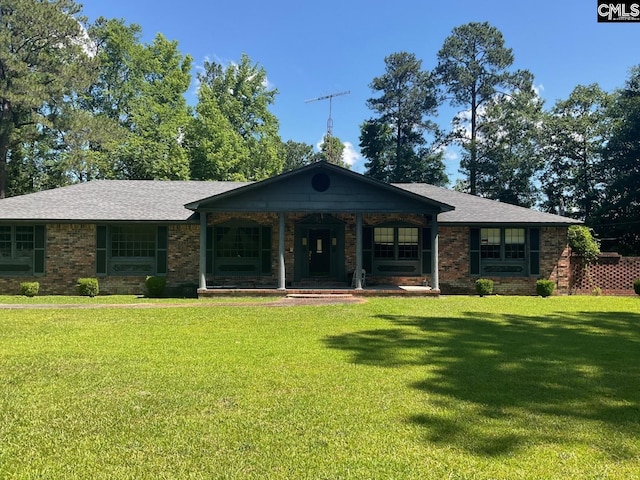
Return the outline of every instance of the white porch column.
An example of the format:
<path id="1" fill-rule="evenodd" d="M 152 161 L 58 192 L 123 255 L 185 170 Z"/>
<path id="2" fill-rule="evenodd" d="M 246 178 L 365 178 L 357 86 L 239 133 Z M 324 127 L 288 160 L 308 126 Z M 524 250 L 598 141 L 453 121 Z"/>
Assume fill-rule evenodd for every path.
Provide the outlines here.
<path id="1" fill-rule="evenodd" d="M 286 290 L 286 277 L 285 254 L 285 213 L 280 211 L 279 216 L 279 230 L 278 253 L 278 290 Z"/>
<path id="2" fill-rule="evenodd" d="M 439 248 L 438 241 L 439 243 L 438 223 L 436 214 L 432 215 L 431 235 L 432 251 L 431 250 L 432 258 L 432 288 L 438 290 L 440 289 L 439 284 Z"/>
<path id="3" fill-rule="evenodd" d="M 355 279 L 356 277 L 355 286 L 355 290 L 362 290 L 362 262 L 363 248 L 362 229 L 362 225 L 363 221 L 361 212 L 356 212 L 356 258 Z"/>
<path id="4" fill-rule="evenodd" d="M 206 250 L 207 240 L 206 236 L 207 230 L 207 214 L 204 212 L 200 212 L 200 239 L 199 262 L 199 289 L 206 289 Z"/>

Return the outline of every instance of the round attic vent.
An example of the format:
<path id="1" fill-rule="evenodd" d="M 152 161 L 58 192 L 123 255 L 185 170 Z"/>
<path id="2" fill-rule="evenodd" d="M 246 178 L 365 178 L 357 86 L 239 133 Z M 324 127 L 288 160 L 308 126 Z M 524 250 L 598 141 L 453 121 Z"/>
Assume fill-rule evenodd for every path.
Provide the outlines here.
<path id="1" fill-rule="evenodd" d="M 330 185 L 330 179 L 328 175 L 324 173 L 317 173 L 312 177 L 311 184 L 313 189 L 318 192 L 324 192 L 329 189 Z"/>

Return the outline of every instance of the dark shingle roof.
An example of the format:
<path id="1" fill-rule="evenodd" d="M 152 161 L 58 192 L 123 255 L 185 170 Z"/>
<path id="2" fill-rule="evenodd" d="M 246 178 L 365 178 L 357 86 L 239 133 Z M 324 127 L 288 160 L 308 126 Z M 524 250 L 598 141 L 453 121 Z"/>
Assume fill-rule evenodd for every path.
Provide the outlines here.
<path id="1" fill-rule="evenodd" d="M 212 196 L 247 184 L 242 182 L 157 181 L 133 180 L 99 180 L 0 200 L 0 219 L 7 220 L 78 221 L 186 221 L 195 214 L 183 206 L 188 203 L 197 199 Z"/>
<path id="2" fill-rule="evenodd" d="M 99 180 L 0 200 L 0 221 L 42 221 L 46 222 L 67 221 L 91 222 L 108 221 L 126 221 L 179 222 L 193 219 L 194 213 L 187 209 L 185 205 L 245 186 L 248 182 Z M 498 202 L 426 184 L 394 184 L 399 188 L 454 207 L 453 211 L 441 213 L 438 221 L 443 224 L 481 224 L 496 223 L 563 224 L 580 223 L 571 219 Z"/>
<path id="3" fill-rule="evenodd" d="M 439 224 L 489 224 L 493 223 L 536 224 L 544 225 L 549 224 L 571 224 L 582 223 L 577 220 L 496 201 L 427 184 L 393 184 L 405 190 L 454 206 L 455 210 L 438 215 Z"/>

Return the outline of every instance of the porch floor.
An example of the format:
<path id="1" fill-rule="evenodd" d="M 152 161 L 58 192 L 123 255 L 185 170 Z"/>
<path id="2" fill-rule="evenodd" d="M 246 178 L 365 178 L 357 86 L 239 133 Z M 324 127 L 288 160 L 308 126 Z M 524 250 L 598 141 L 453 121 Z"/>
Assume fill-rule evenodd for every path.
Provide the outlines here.
<path id="1" fill-rule="evenodd" d="M 289 287 L 284 290 L 280 290 L 275 287 L 258 287 L 250 288 L 230 286 L 224 286 L 208 287 L 205 289 L 198 289 L 197 293 L 199 298 L 208 298 L 222 296 L 256 296 L 305 297 L 338 296 L 359 296 L 364 297 L 368 296 L 372 297 L 379 296 L 418 296 L 439 297 L 441 291 L 429 288 L 431 287 L 413 286 L 406 286 L 384 285 L 368 286 L 360 290 L 344 286 L 300 287 Z"/>

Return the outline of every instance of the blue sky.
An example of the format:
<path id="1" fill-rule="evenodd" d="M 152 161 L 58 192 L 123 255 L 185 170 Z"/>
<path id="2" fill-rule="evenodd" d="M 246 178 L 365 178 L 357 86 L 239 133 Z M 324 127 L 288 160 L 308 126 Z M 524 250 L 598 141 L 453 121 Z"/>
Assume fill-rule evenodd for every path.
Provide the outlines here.
<path id="1" fill-rule="evenodd" d="M 640 63 L 640 23 L 597 23 L 596 0 L 523 1 L 489 0 L 399 0 L 391 1 L 369 0 L 306 2 L 302 0 L 269 2 L 250 0 L 224 2 L 192 0 L 177 1 L 159 0 L 80 0 L 90 21 L 99 17 L 118 18 L 142 26 L 144 42 L 150 42 L 157 33 L 178 42 L 180 51 L 193 57 L 195 70 L 207 59 L 225 64 L 239 60 L 243 52 L 266 70 L 270 84 L 279 90 L 272 112 L 279 118 L 281 138 L 316 145 L 325 133 L 329 111 L 329 101 L 304 102 L 309 99 L 344 91 L 352 92 L 332 101 L 333 134 L 353 146 L 353 170 L 364 171 L 364 160 L 358 156 L 359 125 L 373 115 L 365 103 L 373 94 L 369 86 L 372 79 L 384 73 L 384 57 L 401 50 L 415 54 L 427 69 L 435 68 L 437 52 L 454 27 L 470 22 L 489 22 L 503 33 L 506 46 L 512 48 L 515 58 L 514 68 L 530 69 L 547 108 L 568 96 L 575 86 L 595 83 L 609 91 L 623 86 L 631 67 Z M 447 160 L 447 171 L 452 177 L 457 174 L 458 160 L 453 152 Z M 437 121 L 446 127 L 455 112 L 443 107 Z M 195 102 L 195 83 L 188 101 Z"/>

